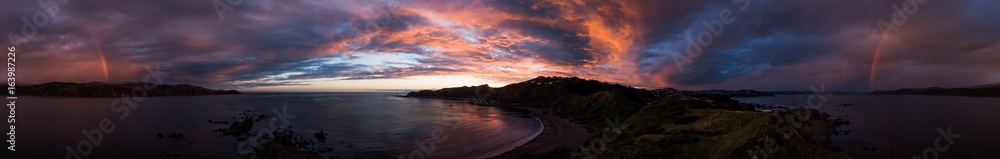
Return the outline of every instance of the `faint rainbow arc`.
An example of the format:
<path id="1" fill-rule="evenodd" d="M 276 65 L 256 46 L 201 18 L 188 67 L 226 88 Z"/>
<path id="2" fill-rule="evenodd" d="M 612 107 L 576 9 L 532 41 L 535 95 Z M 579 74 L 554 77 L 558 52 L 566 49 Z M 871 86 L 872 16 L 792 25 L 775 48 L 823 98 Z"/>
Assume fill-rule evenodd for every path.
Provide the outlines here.
<path id="1" fill-rule="evenodd" d="M 100 42 L 95 42 L 97 47 L 97 51 L 99 55 L 101 61 L 103 72 L 104 72 L 105 82 L 111 82 L 109 77 L 109 73 L 106 59 L 102 48 Z"/>
<path id="2" fill-rule="evenodd" d="M 89 26 L 87 28 L 88 35 L 90 35 L 91 41 L 93 41 L 100 59 L 100 62 L 102 66 L 102 69 L 104 73 L 105 82 L 111 82 L 109 76 L 109 72 L 108 70 L 106 58 L 101 45 L 100 41 L 96 39 L 94 35 Z"/>
<path id="3" fill-rule="evenodd" d="M 883 34 L 882 38 L 877 47 L 873 58 L 870 72 L 869 83 L 869 91 L 874 91 L 874 83 L 876 72 L 876 68 L 880 54 L 884 44 L 888 37 L 886 34 Z"/>

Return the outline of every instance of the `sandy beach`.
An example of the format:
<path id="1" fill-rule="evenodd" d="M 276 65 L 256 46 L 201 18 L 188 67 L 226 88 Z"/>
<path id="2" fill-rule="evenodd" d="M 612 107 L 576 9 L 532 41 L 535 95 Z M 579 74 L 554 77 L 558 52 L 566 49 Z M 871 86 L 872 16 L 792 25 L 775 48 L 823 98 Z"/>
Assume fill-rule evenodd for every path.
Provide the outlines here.
<path id="1" fill-rule="evenodd" d="M 588 132 L 580 125 L 572 123 L 567 120 L 563 119 L 556 115 L 550 114 L 543 114 L 542 110 L 534 108 L 514 106 L 507 106 L 510 108 L 525 110 L 531 112 L 531 115 L 537 117 L 542 123 L 544 127 L 541 133 L 532 140 L 507 152 L 498 155 L 490 158 L 512 158 L 526 153 L 535 154 L 543 153 L 560 147 L 579 147 L 585 142 L 588 136 Z"/>

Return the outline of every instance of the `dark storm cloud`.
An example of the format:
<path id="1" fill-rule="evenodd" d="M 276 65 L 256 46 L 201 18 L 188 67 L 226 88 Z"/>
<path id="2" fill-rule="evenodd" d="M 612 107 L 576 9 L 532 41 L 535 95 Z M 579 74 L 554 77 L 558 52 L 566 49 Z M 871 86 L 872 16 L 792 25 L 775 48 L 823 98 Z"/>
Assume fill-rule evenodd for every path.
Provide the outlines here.
<path id="1" fill-rule="evenodd" d="M 876 89 L 933 86 L 952 87 L 1000 82 L 1000 20 L 995 19 L 1000 2 L 971 0 L 945 1 L 928 0 L 883 42 L 878 20 L 892 21 L 893 5 L 901 5 L 905 1 L 763 0 L 731 1 L 630 0 L 626 1 L 508 0 L 321 1 L 245 1 L 220 19 L 211 1 L 135 1 L 115 0 L 94 2 L 75 0 L 59 8 L 59 13 L 28 42 L 18 46 L 23 58 L 33 60 L 22 65 L 26 82 L 69 81 L 105 81 L 100 55 L 104 55 L 111 81 L 134 81 L 145 65 L 159 64 L 173 82 L 238 88 L 305 84 L 310 80 L 342 80 L 396 78 L 425 75 L 467 75 L 513 80 L 545 75 L 577 76 L 646 87 L 753 89 L 807 89 L 810 85 L 825 84 L 841 90 L 867 90 L 870 84 Z M 29 18 L 42 9 L 33 1 L 11 1 L 0 7 L 0 30 L 20 34 L 24 16 Z M 711 45 L 700 47 L 702 53 L 679 65 L 672 56 L 684 53 L 703 31 L 711 31 L 702 23 L 717 21 L 724 10 L 732 11 L 735 21 L 724 25 L 721 34 L 712 37 Z M 880 42 L 883 46 L 879 59 L 873 59 Z M 872 62 L 878 61 L 872 78 Z"/>
<path id="2" fill-rule="evenodd" d="M 864 81 L 868 81 L 869 69 L 878 41 L 875 37 L 880 34 L 877 22 L 881 19 L 890 20 L 893 10 L 890 6 L 904 1 L 768 1 L 754 0 L 746 11 L 734 11 L 735 23 L 726 25 L 723 34 L 715 38 L 712 44 L 704 48 L 704 52 L 693 60 L 690 65 L 684 66 L 685 71 L 660 74 L 676 85 L 700 88 L 720 87 L 766 89 L 806 89 L 810 84 L 836 83 L 849 90 L 866 90 Z M 882 52 L 899 53 L 879 58 L 879 68 L 890 65 L 894 68 L 923 67 L 929 63 L 945 64 L 955 66 L 977 66 L 960 73 L 953 73 L 929 69 L 908 75 L 897 75 L 896 69 L 876 69 L 876 73 L 884 78 L 935 78 L 939 75 L 960 76 L 951 81 L 929 84 L 918 81 L 901 81 L 886 88 L 932 86 L 961 86 L 992 82 L 1000 79 L 987 75 L 1000 73 L 986 68 L 1000 68 L 998 64 L 970 58 L 984 58 L 994 61 L 999 60 L 996 55 L 974 55 L 971 50 L 996 50 L 998 28 L 995 22 L 979 15 L 996 15 L 997 11 L 974 6 L 984 6 L 997 5 L 996 1 L 930 1 L 919 9 L 899 31 L 890 33 L 890 40 Z M 681 54 L 688 43 L 682 39 L 708 29 L 700 24 L 703 20 L 715 20 L 716 12 L 693 11 L 681 17 L 669 17 L 677 11 L 669 10 L 656 15 L 679 19 L 658 21 L 650 32 L 654 34 L 648 43 L 665 43 L 677 45 L 670 50 Z M 672 66 L 673 62 L 662 53 L 646 51 L 643 58 L 664 58 L 656 62 L 650 62 L 645 70 L 654 70 Z M 822 79 L 827 74 L 838 74 L 844 80 L 836 81 Z M 725 8 L 712 8 L 715 4 L 698 5 L 686 3 L 711 10 L 721 10 Z M 897 41 L 914 41 L 909 44 L 896 44 Z M 876 83 L 888 83 L 876 78 Z M 729 4 L 731 9 L 736 10 L 735 4 Z M 831 73 L 846 70 L 850 73 Z M 761 76 L 768 73 L 769 77 Z M 815 65 L 825 63 L 830 65 Z"/>

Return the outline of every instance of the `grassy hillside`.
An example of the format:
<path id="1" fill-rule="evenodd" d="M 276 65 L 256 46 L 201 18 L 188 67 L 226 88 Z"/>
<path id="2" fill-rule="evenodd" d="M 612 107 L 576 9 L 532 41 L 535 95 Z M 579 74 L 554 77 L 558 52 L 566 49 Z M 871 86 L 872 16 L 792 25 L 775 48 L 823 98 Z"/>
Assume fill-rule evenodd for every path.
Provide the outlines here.
<path id="1" fill-rule="evenodd" d="M 723 95 L 691 93 L 687 91 L 653 91 L 577 78 L 549 77 L 540 77 L 535 79 L 498 88 L 478 89 L 489 91 L 477 93 L 476 100 L 492 100 L 507 105 L 527 106 L 546 110 L 572 122 L 583 125 L 590 134 L 583 147 L 562 148 L 539 154 L 526 154 L 515 158 L 755 158 L 852 158 L 847 154 L 833 147 L 828 138 L 835 132 L 836 122 L 816 110 L 802 109 L 779 113 L 755 112 L 753 108 Z M 415 95 L 432 94 L 437 91 L 423 91 Z"/>

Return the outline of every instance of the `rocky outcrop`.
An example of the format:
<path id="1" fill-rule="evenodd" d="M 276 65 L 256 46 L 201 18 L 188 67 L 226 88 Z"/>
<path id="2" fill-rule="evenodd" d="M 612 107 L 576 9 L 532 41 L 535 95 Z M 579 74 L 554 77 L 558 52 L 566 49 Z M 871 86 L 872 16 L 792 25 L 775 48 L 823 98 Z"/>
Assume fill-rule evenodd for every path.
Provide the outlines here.
<path id="1" fill-rule="evenodd" d="M 451 88 L 446 88 L 438 90 L 423 90 L 416 92 L 411 92 L 404 97 L 432 98 L 453 99 L 459 99 L 476 98 L 476 94 L 484 94 L 493 89 L 486 85 L 479 86 L 475 86 L 471 87 L 467 86 Z"/>

